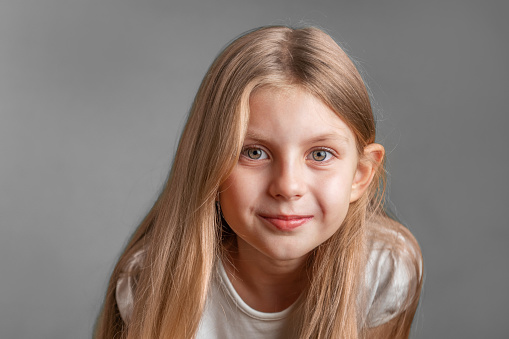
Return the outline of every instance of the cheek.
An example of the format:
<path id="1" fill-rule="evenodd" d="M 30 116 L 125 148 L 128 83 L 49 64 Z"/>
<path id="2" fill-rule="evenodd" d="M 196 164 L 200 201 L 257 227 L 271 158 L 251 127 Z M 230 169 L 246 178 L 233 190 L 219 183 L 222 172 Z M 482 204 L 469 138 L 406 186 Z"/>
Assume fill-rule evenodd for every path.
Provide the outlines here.
<path id="1" fill-rule="evenodd" d="M 267 171 L 254 170 L 250 169 L 247 169 L 237 166 L 227 179 L 220 187 L 220 192 L 225 195 L 233 196 L 243 201 L 248 200 L 252 200 L 267 190 L 267 182 L 270 175 Z"/>
<path id="2" fill-rule="evenodd" d="M 243 215 L 250 210 L 253 201 L 260 191 L 260 188 L 256 181 L 246 177 L 242 172 L 234 171 L 230 176 L 220 187 L 220 203 L 223 214 L 227 220 L 232 222 L 236 221 Z"/>
<path id="3" fill-rule="evenodd" d="M 315 195 L 318 199 L 324 213 L 331 214 L 337 217 L 337 216 L 345 214 L 350 204 L 350 196 L 352 188 L 352 181 L 353 173 L 347 173 L 343 175 L 332 175 L 323 179 L 321 184 L 315 187 Z"/>

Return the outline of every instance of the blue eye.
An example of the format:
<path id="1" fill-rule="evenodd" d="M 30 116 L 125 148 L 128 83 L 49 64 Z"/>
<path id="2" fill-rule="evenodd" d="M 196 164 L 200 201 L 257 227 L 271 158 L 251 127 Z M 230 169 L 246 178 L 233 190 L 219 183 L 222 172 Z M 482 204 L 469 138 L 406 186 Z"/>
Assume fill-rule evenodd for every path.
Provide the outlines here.
<path id="1" fill-rule="evenodd" d="M 266 152 L 259 148 L 247 148 L 242 151 L 242 153 L 243 155 L 250 159 L 255 160 L 260 160 L 267 159 L 268 157 L 266 153 Z"/>
<path id="2" fill-rule="evenodd" d="M 311 152 L 308 158 L 311 157 L 312 160 L 319 162 L 323 162 L 328 160 L 333 156 L 332 153 L 324 149 L 319 149 Z"/>

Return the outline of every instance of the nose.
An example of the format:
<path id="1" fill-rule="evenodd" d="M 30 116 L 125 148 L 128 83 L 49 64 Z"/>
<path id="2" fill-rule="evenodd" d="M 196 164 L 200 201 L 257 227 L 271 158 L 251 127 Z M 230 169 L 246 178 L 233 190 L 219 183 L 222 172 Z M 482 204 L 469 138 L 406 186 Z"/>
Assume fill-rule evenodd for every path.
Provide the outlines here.
<path id="1" fill-rule="evenodd" d="M 269 193 L 274 197 L 278 199 L 292 200 L 296 200 L 303 196 L 307 189 L 306 182 L 305 184 L 304 170 L 302 165 L 295 161 L 282 161 L 273 165 L 271 182 L 269 188 Z"/>

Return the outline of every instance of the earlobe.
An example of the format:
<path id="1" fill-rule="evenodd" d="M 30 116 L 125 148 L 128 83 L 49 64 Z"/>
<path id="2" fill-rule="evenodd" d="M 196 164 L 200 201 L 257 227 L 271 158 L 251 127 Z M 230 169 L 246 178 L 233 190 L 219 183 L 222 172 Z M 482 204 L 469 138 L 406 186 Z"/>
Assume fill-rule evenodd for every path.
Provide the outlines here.
<path id="1" fill-rule="evenodd" d="M 383 146 L 379 144 L 373 143 L 365 147 L 361 158 L 358 163 L 352 186 L 350 197 L 350 201 L 351 203 L 359 199 L 365 192 L 369 186 L 378 168 L 381 164 L 384 158 L 385 151 Z"/>

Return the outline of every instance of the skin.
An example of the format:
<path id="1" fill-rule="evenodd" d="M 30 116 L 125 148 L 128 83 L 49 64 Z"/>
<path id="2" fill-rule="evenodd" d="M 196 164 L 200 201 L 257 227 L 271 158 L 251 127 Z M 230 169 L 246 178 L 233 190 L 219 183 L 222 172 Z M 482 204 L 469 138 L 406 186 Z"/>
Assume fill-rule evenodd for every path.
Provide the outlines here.
<path id="1" fill-rule="evenodd" d="M 261 88 L 250 97 L 250 118 L 241 156 L 232 173 L 220 187 L 220 202 L 223 216 L 237 236 L 237 247 L 230 252 L 232 262 L 225 261 L 225 267 L 235 288 L 243 300 L 254 309 L 264 312 L 276 312 L 287 308 L 297 299 L 307 282 L 303 264 L 311 251 L 329 238 L 337 231 L 345 217 L 350 204 L 362 196 L 371 181 L 377 165 L 383 157 L 383 146 L 373 143 L 366 147 L 363 154 L 359 155 L 356 146 L 354 134 L 344 122 L 320 100 L 299 87 L 292 87 L 287 89 Z"/>

